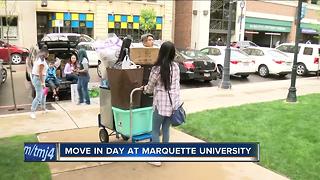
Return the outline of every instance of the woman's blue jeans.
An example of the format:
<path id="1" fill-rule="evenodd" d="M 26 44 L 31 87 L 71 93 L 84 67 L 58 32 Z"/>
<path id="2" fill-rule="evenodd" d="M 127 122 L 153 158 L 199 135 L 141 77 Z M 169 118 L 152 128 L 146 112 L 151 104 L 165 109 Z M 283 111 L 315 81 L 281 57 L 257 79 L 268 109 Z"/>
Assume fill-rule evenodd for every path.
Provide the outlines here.
<path id="1" fill-rule="evenodd" d="M 79 103 L 83 103 L 85 101 L 86 104 L 90 104 L 90 99 L 88 89 L 88 83 L 90 79 L 90 77 L 88 76 L 78 76 L 78 83 L 77 88 L 79 96 Z"/>
<path id="2" fill-rule="evenodd" d="M 167 143 L 169 142 L 170 130 L 170 126 L 171 122 L 169 117 L 163 116 L 162 116 L 159 114 L 157 109 L 155 109 L 155 111 L 153 113 L 153 121 L 152 138 L 152 142 L 156 142 L 156 143 L 160 142 L 160 137 L 159 139 L 160 133 L 160 129 L 162 125 L 162 141 L 163 143 Z"/>
<path id="3" fill-rule="evenodd" d="M 46 107 L 46 97 L 43 92 L 43 88 L 42 88 L 39 76 L 37 76 L 33 75 L 32 82 L 33 85 L 35 89 L 36 95 L 32 102 L 31 111 L 31 112 L 35 112 L 39 104 L 41 104 L 43 109 L 47 108 Z M 45 75 L 43 78 L 45 79 Z"/>

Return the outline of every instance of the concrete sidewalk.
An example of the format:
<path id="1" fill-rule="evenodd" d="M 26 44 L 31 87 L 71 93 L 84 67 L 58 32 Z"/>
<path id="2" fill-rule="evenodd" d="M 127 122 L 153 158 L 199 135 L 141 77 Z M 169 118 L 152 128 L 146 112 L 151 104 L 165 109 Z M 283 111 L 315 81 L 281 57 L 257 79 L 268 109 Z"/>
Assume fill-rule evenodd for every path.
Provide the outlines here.
<path id="1" fill-rule="evenodd" d="M 214 177 L 221 179 L 281 179 L 285 178 L 271 171 L 252 163 L 166 163 L 160 168 L 156 168 L 144 163 L 115 163 L 111 164 L 105 163 L 50 163 L 50 167 L 54 179 L 78 178 L 85 179 L 92 179 L 93 175 L 97 179 L 101 179 L 104 177 L 119 179 L 130 177 L 137 180 L 139 175 L 139 179 L 154 179 L 166 177 L 177 179 L 214 179 Z M 6 137 L 15 135 L 40 133 L 39 140 L 43 142 L 63 142 L 67 141 L 86 142 L 98 142 L 97 116 L 99 112 L 99 99 L 94 99 L 92 105 L 88 106 L 78 106 L 70 102 L 61 102 L 52 105 L 57 109 L 45 114 L 37 112 L 37 120 L 29 119 L 29 113 L 25 113 L 10 115 L 0 115 L 0 137 Z M 277 100 L 286 98 L 290 84 L 290 80 L 283 80 L 239 85 L 233 86 L 231 90 L 223 90 L 216 87 L 204 88 L 198 88 L 181 90 L 182 99 L 185 103 L 184 107 L 188 113 L 198 112 L 204 110 L 258 102 Z M 320 80 L 313 76 L 312 78 L 297 79 L 297 95 L 301 95 L 313 93 L 320 93 Z M 200 140 L 173 129 L 171 137 L 173 141 L 182 141 L 187 142 Z M 161 173 L 161 176 L 154 176 L 155 173 Z M 109 141 L 117 141 L 115 138 Z M 135 179 L 133 175 L 137 175 Z"/>
<path id="2" fill-rule="evenodd" d="M 160 167 L 155 167 L 143 162 L 119 162 L 115 163 L 101 162 L 58 162 L 54 163 L 48 163 L 54 180 L 75 179 L 91 180 L 92 179 L 107 179 L 119 180 L 128 179 L 133 180 L 150 179 L 154 180 L 173 179 L 181 179 L 185 180 L 192 179 L 210 180 L 215 179 L 266 179 L 281 180 L 286 178 L 262 167 L 253 163 L 238 162 L 240 163 L 228 162 L 225 163 L 221 162 L 187 162 L 166 162 Z M 95 127 L 81 129 L 44 133 L 43 133 L 38 136 L 40 142 L 73 142 L 77 141 L 88 142 L 98 142 L 98 132 L 99 128 Z M 188 135 L 174 129 L 171 129 L 171 140 L 174 142 L 203 142 L 200 140 Z M 111 137 L 110 141 L 115 142 L 124 142 L 112 136 Z"/>

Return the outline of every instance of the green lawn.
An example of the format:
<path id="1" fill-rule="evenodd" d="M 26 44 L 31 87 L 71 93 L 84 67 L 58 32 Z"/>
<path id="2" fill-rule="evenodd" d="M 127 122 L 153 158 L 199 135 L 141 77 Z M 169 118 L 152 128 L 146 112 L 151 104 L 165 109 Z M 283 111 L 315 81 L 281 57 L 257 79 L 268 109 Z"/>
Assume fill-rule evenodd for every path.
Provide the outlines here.
<path id="1" fill-rule="evenodd" d="M 37 142 L 37 139 L 35 135 L 28 135 L 24 136 L 17 136 L 6 138 L 0 139 L 0 179 L 3 180 L 42 180 L 51 179 L 50 171 L 47 163 L 35 162 L 29 163 L 31 162 L 24 162 L 24 142 Z"/>
<path id="2" fill-rule="evenodd" d="M 205 111 L 188 115 L 187 119 L 187 123 L 179 128 L 185 132 L 208 142 L 240 141 L 249 142 L 260 142 L 260 163 L 261 165 L 294 179 L 301 179 L 306 180 L 319 179 L 320 165 L 320 94 L 309 95 L 298 97 L 298 103 L 294 104 L 288 104 L 283 101 L 276 101 L 264 103 L 251 104 L 234 107 L 217 109 L 213 110 Z"/>

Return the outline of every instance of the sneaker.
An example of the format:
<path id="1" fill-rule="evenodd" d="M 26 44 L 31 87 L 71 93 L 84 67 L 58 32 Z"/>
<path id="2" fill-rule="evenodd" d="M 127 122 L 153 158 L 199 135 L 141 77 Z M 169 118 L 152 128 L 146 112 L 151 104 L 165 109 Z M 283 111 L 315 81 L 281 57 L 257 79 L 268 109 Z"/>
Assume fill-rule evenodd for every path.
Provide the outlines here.
<path id="1" fill-rule="evenodd" d="M 36 116 L 35 112 L 31 112 L 30 115 L 30 116 L 32 119 L 36 119 Z"/>
<path id="2" fill-rule="evenodd" d="M 59 97 L 57 95 L 54 97 L 55 101 L 59 101 Z"/>
<path id="3" fill-rule="evenodd" d="M 163 164 L 160 162 L 149 162 L 147 163 L 155 166 L 159 167 Z"/>

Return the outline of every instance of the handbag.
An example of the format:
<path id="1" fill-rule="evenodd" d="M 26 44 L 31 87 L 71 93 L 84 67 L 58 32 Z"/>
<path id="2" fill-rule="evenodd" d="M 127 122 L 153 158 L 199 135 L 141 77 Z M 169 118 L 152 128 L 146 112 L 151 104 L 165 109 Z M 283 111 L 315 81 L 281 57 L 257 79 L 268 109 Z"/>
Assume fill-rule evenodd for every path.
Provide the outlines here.
<path id="1" fill-rule="evenodd" d="M 172 114 L 170 117 L 171 122 L 172 126 L 178 126 L 183 124 L 184 122 L 185 124 L 186 119 L 186 115 L 185 111 L 182 106 L 183 106 L 183 102 L 177 109 L 178 110 L 174 110 L 174 108 Z M 169 91 L 168 90 L 169 99 L 172 107 L 173 109 L 173 105 L 171 97 Z"/>

